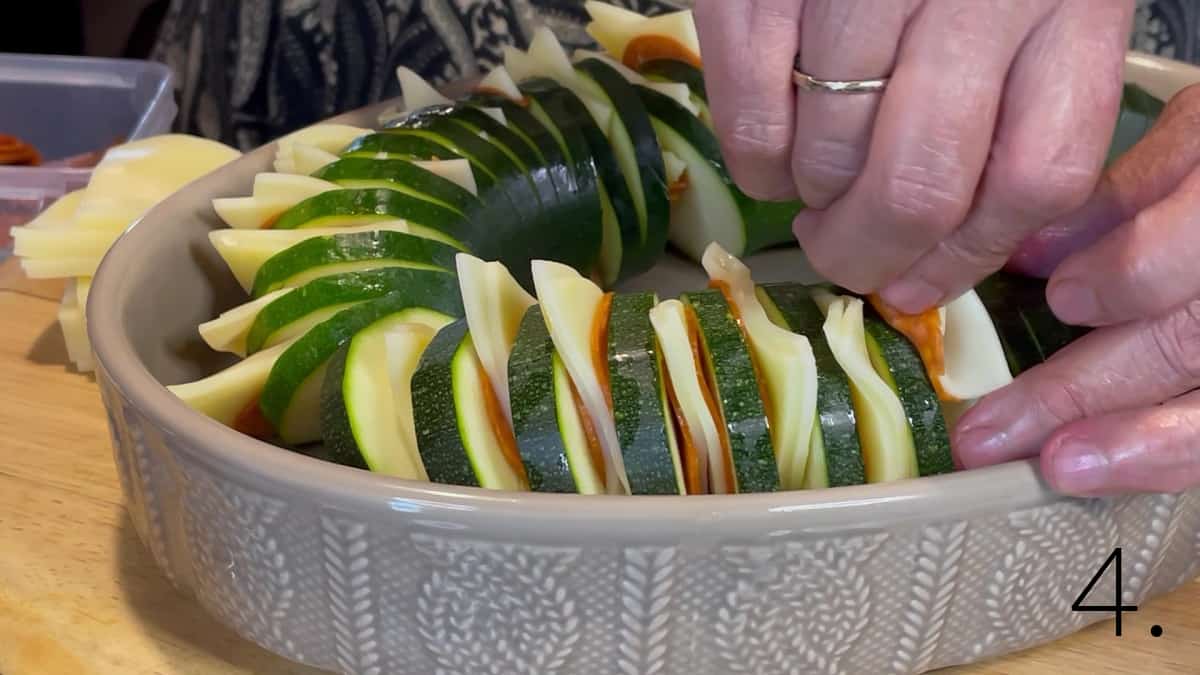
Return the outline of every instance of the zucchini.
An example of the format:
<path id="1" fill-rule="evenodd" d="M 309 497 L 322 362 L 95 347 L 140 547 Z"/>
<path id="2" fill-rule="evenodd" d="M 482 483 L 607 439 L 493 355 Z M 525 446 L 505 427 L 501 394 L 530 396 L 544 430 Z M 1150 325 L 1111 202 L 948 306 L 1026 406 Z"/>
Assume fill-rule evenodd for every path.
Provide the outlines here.
<path id="1" fill-rule="evenodd" d="M 463 315 L 456 277 L 451 273 L 440 270 L 419 270 L 400 267 L 373 270 L 347 273 L 319 278 L 289 292 L 263 307 L 258 313 L 246 336 L 246 351 L 250 354 L 306 332 L 349 306 L 401 291 L 413 305 L 425 307 L 456 316 Z"/>
<path id="2" fill-rule="evenodd" d="M 473 250 L 484 240 L 483 233 L 461 214 L 431 202 L 389 189 L 341 189 L 320 194 L 297 204 L 281 215 L 274 225 L 275 229 L 286 230 L 290 229 L 328 227 L 336 225 L 362 225 L 403 218 L 412 225 L 421 225 L 429 236 L 461 250 Z"/>
<path id="3" fill-rule="evenodd" d="M 322 387 L 330 358 L 360 331 L 385 317 L 392 316 L 398 321 L 421 323 L 437 330 L 454 319 L 451 315 L 427 308 L 414 301 L 412 290 L 399 290 L 372 301 L 359 304 L 344 310 L 314 327 L 290 345 L 274 365 L 265 383 L 260 401 L 261 412 L 278 432 L 280 439 L 287 444 L 299 444 L 321 440 L 321 418 L 320 414 Z"/>
<path id="4" fill-rule="evenodd" d="M 352 156 L 340 158 L 316 171 L 313 176 L 336 184 L 345 188 L 381 188 L 392 189 L 433 202 L 463 215 L 475 212 L 478 208 L 478 198 L 460 185 L 408 160 L 402 159 L 376 159 Z"/>
<path id="5" fill-rule="evenodd" d="M 608 327 L 607 354 L 611 397 L 616 431 L 626 473 L 632 494 L 686 494 L 678 450 L 671 441 L 668 432 L 668 414 L 660 369 L 661 359 L 648 313 L 659 301 L 653 293 L 617 294 L 612 297 Z"/>
<path id="6" fill-rule="evenodd" d="M 1014 354 L 1017 367 L 1014 372 L 1021 372 L 1048 359 L 1059 350 L 1089 332 L 1088 328 L 1068 325 L 1059 321 L 1046 301 L 1046 281 L 1006 272 L 998 272 L 980 283 L 976 290 L 978 295 L 995 323 L 1000 336 Z"/>
<path id="7" fill-rule="evenodd" d="M 576 493 L 577 487 L 557 413 L 555 393 L 555 362 L 562 371 L 539 308 L 535 305 L 528 308 L 521 322 L 508 364 L 508 377 L 512 401 L 512 420 L 515 439 L 533 492 Z"/>
<path id="8" fill-rule="evenodd" d="M 566 451 L 567 462 L 578 493 L 583 494 L 605 494 L 608 488 L 603 454 L 597 443 L 589 440 L 588 433 L 589 422 L 585 420 L 587 413 L 565 365 L 558 354 L 554 352 L 552 359 L 555 413 Z"/>
<path id="9" fill-rule="evenodd" d="M 611 146 L 629 188 L 638 218 L 639 242 L 623 241 L 625 261 L 622 268 L 634 273 L 649 269 L 661 256 L 666 247 L 671 210 L 661 147 L 649 115 L 636 90 L 621 73 L 600 59 L 588 58 L 575 65 L 578 71 L 594 84 L 616 113 L 610 122 L 609 137 Z"/>
<path id="10" fill-rule="evenodd" d="M 848 378 L 836 359 L 823 332 L 825 317 L 812 298 L 810 289 L 800 284 L 786 283 L 759 286 L 757 293 L 765 311 L 778 325 L 808 337 L 813 351 L 818 378 L 817 395 L 818 423 L 814 429 L 808 466 L 805 472 L 803 488 L 834 487 L 865 484 L 866 480 L 862 451 Z"/>
<path id="11" fill-rule="evenodd" d="M 251 296 L 257 298 L 281 288 L 298 286 L 314 279 L 346 272 L 361 271 L 385 267 L 398 267 L 449 272 L 454 270 L 454 259 L 457 249 L 441 242 L 401 232 L 389 231 L 369 231 L 311 238 L 300 242 L 267 259 L 257 270 L 252 287 Z"/>
<path id="12" fill-rule="evenodd" d="M 804 206 L 800 201 L 768 202 L 751 199 L 739 189 L 726 169 L 717 139 L 712 131 L 673 99 L 651 89 L 638 86 L 635 90 L 652 117 L 654 128 L 664 148 L 686 162 L 688 186 L 672 208 L 671 242 L 694 259 L 700 261 L 707 246 L 714 241 L 732 254 L 740 257 L 778 244 L 793 241 L 791 223 Z"/>
<path id="13" fill-rule="evenodd" d="M 412 379 L 412 389 L 417 446 L 430 481 L 438 483 L 471 486 L 502 490 L 527 490 L 528 482 L 519 456 L 515 456 L 515 443 L 501 436 L 507 431 L 497 424 L 500 413 L 488 387 L 465 321 L 458 321 L 440 331 L 426 350 Z"/>
<path id="14" fill-rule="evenodd" d="M 897 395 L 905 411 L 914 443 L 918 473 L 921 477 L 954 471 L 954 465 L 946 423 L 940 402 L 918 352 L 904 336 L 890 327 L 872 311 L 866 311 L 864 318 L 865 339 L 868 353 L 875 370 Z"/>
<path id="15" fill-rule="evenodd" d="M 708 101 L 703 71 L 692 64 L 682 60 L 669 58 L 650 59 L 642 63 L 637 67 L 637 71 L 642 75 L 648 78 L 685 84 L 694 96 L 704 102 Z"/>
<path id="16" fill-rule="evenodd" d="M 773 447 L 765 408 L 749 348 L 729 305 L 719 290 L 683 294 L 681 298 L 690 312 L 698 336 L 703 371 L 716 401 L 718 414 L 728 439 L 728 460 L 731 464 L 733 478 L 732 491 L 741 493 L 777 491 L 780 487 L 780 477 Z"/>
<path id="17" fill-rule="evenodd" d="M 332 358 L 322 385 L 320 414 L 322 438 L 331 461 L 408 480 L 428 480 L 418 453 L 412 414 L 411 379 L 422 353 L 435 334 L 434 329 L 424 324 L 411 323 L 409 313 L 404 311 L 385 317 L 359 331 Z"/>

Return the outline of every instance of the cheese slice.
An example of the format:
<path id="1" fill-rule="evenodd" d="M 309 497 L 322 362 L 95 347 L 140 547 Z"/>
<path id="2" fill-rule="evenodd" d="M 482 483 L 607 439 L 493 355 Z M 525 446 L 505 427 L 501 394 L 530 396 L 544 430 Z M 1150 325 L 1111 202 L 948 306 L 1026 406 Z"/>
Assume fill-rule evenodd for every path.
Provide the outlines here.
<path id="1" fill-rule="evenodd" d="M 31 228 L 27 226 L 11 228 L 14 245 L 13 252 L 15 256 L 37 258 L 57 258 L 88 257 L 95 258 L 97 263 L 116 239 L 119 233 L 102 230 L 81 230 L 69 227 L 45 227 Z"/>
<path id="2" fill-rule="evenodd" d="M 21 227 L 12 229 L 14 233 L 18 230 L 49 230 L 73 227 L 75 213 L 86 191 L 86 187 L 65 194 L 56 200 L 32 220 Z M 22 255 L 17 251 L 15 255 Z"/>
<path id="3" fill-rule="evenodd" d="M 813 295 L 827 315 L 823 330 L 833 355 L 850 380 L 851 395 L 861 442 L 867 482 L 874 483 L 917 477 L 918 470 L 914 443 L 905 412 L 897 395 L 877 373 L 871 363 L 866 344 L 862 300 L 847 296 Z"/>
<path id="4" fill-rule="evenodd" d="M 592 20 L 586 27 L 586 31 L 607 52 L 615 58 L 624 61 L 626 49 L 631 41 L 641 36 L 656 36 L 668 38 L 689 54 L 692 60 L 699 61 L 701 52 L 699 39 L 692 12 L 688 9 L 649 17 L 603 2 L 589 0 L 584 5 Z"/>
<path id="5" fill-rule="evenodd" d="M 593 360 L 591 344 L 597 310 L 603 301 L 604 293 L 598 286 L 567 265 L 543 260 L 535 260 L 531 264 L 535 289 L 551 339 L 578 392 L 595 431 L 605 460 L 606 489 L 609 494 L 631 494 L 616 431 L 614 418 L 607 395 L 597 375 L 598 368 L 608 368 L 608 363 L 598 364 Z"/>
<path id="6" fill-rule="evenodd" d="M 745 265 L 714 242 L 708 247 L 702 259 L 702 264 L 712 280 L 721 288 L 736 314 L 751 349 L 760 382 L 766 393 L 765 400 L 772 444 L 775 450 L 783 489 L 800 489 L 803 484 L 814 426 L 817 418 L 817 368 L 811 345 L 806 337 L 781 328 L 770 320 L 756 294 L 750 271 Z"/>
<path id="7" fill-rule="evenodd" d="M 205 378 L 191 382 L 167 387 L 169 391 L 195 410 L 228 426 L 233 426 L 238 416 L 259 399 L 271 370 L 282 353 L 290 346 L 291 342 L 285 342 L 255 354 Z"/>
<path id="8" fill-rule="evenodd" d="M 535 30 L 528 52 L 528 57 L 532 62 L 534 70 L 533 76 L 543 76 L 551 78 L 567 88 L 576 89 L 579 79 L 571 60 L 555 33 L 549 27 L 543 26 Z"/>
<path id="9" fill-rule="evenodd" d="M 92 276 L 96 270 L 104 253 L 97 255 L 87 255 L 64 257 L 48 257 L 38 258 L 32 257 L 20 258 L 20 264 L 25 275 L 31 279 L 49 279 L 71 277 Z"/>
<path id="10" fill-rule="evenodd" d="M 288 174 L 310 175 L 327 165 L 337 160 L 339 156 L 317 146 L 298 142 L 280 143 L 273 168 L 278 172 Z"/>
<path id="11" fill-rule="evenodd" d="M 456 266 L 467 323 L 479 361 L 486 373 L 510 427 L 512 420 L 508 381 L 508 359 L 527 309 L 538 301 L 522 288 L 504 265 L 498 262 L 487 262 L 466 253 L 456 255 Z"/>
<path id="12" fill-rule="evenodd" d="M 89 279 L 81 280 L 69 279 L 65 285 L 63 297 L 57 313 L 57 318 L 62 331 L 69 360 L 79 372 L 92 372 L 95 366 L 92 352 L 86 330 L 84 311 L 86 300 L 87 286 L 91 284 Z"/>
<path id="13" fill-rule="evenodd" d="M 262 309 L 275 300 L 289 292 L 291 288 L 282 288 L 226 311 L 214 319 L 199 325 L 199 333 L 208 345 L 216 351 L 233 353 L 241 357 L 246 357 L 246 338 L 255 320 Z"/>
<path id="14" fill-rule="evenodd" d="M 502 49 L 504 67 L 515 81 L 524 81 L 539 76 L 536 70 L 536 64 L 527 52 L 510 45 L 505 45 Z"/>
<path id="15" fill-rule="evenodd" d="M 401 65 L 396 71 L 403 97 L 405 111 L 411 111 L 435 105 L 446 105 L 454 103 L 439 92 L 422 77 L 414 71 Z"/>
<path id="16" fill-rule="evenodd" d="M 465 159 L 454 159 L 452 160 L 433 160 L 413 161 L 413 163 L 427 170 L 455 183 L 473 194 L 478 195 L 478 188 L 469 161 Z"/>
<path id="17" fill-rule="evenodd" d="M 373 130 L 350 125 L 327 123 L 322 123 L 303 128 L 284 136 L 277 141 L 281 151 L 285 146 L 295 144 L 311 146 L 332 154 L 339 154 L 357 138 L 372 133 Z"/>
<path id="18" fill-rule="evenodd" d="M 690 446 L 696 449 L 702 486 L 700 491 L 716 494 L 728 494 L 735 492 L 735 486 L 729 483 L 728 458 L 725 452 L 718 421 L 714 416 L 705 396 L 702 383 L 704 376 L 699 369 L 696 356 L 692 348 L 692 337 L 685 306 L 679 300 L 669 299 L 659 303 L 650 312 L 649 316 L 660 346 L 677 409 L 684 422 L 680 431 L 688 436 L 689 442 L 681 442 L 680 446 Z"/>
<path id="19" fill-rule="evenodd" d="M 394 220 L 349 227 L 284 230 L 258 229 L 217 229 L 209 232 L 209 240 L 242 287 L 249 293 L 259 268 L 271 257 L 299 242 L 315 237 L 349 233 L 387 230 L 391 231 L 410 232 L 410 228 L 406 221 Z"/>
<path id="20" fill-rule="evenodd" d="M 520 103 L 525 100 L 515 81 L 505 66 L 499 65 L 487 74 L 479 83 L 476 88 L 501 95 L 516 103 Z"/>
<path id="21" fill-rule="evenodd" d="M 687 170 L 687 163 L 681 159 L 674 153 L 668 150 L 662 152 L 668 185 L 673 185 L 679 181 Z"/>
<path id="22" fill-rule="evenodd" d="M 255 178 L 252 195 L 248 197 L 217 198 L 212 200 L 212 205 L 218 216 L 231 227 L 239 229 L 260 229 L 266 227 L 283 213 L 302 201 L 324 192 L 339 189 L 337 184 L 308 176 L 273 172 L 258 174 Z"/>
<path id="23" fill-rule="evenodd" d="M 1001 388 L 1013 380 L 1003 348 L 993 322 L 984 305 L 974 290 L 970 290 L 945 306 L 944 331 L 943 339 L 945 372 L 939 377 L 942 390 L 959 401 L 973 401 Z"/>

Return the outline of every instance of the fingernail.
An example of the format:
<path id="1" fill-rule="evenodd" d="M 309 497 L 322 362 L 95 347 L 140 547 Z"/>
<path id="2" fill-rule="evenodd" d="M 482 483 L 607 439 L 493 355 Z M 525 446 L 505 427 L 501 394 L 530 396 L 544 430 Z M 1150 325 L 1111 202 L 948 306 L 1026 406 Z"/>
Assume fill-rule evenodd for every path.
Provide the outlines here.
<path id="1" fill-rule="evenodd" d="M 1061 442 L 1047 451 L 1051 454 L 1051 474 L 1048 478 L 1057 490 L 1068 494 L 1087 495 L 1102 491 L 1108 485 L 1109 471 L 1108 457 L 1089 443 L 1075 439 L 1069 439 Z"/>
<path id="2" fill-rule="evenodd" d="M 888 285 L 881 293 L 882 297 L 888 304 L 902 312 L 913 314 L 919 313 L 936 305 L 943 297 L 942 291 L 922 280 L 901 280 Z"/>
<path id="3" fill-rule="evenodd" d="M 1051 307 L 1060 320 L 1072 324 L 1081 324 L 1090 322 L 1098 316 L 1100 310 L 1097 296 L 1089 285 L 1070 279 L 1051 283 L 1047 293 L 1047 297 Z"/>

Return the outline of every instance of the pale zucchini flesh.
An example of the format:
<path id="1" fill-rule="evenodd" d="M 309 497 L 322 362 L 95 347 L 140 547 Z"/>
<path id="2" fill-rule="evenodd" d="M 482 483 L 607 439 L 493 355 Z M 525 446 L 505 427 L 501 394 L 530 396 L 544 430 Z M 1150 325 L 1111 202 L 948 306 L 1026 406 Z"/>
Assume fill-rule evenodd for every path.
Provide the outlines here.
<path id="1" fill-rule="evenodd" d="M 521 491 L 528 489 L 525 477 L 512 466 L 501 449 L 501 443 L 494 433 L 483 396 L 486 375 L 468 334 L 461 344 L 451 364 L 452 380 L 458 426 L 462 441 L 480 486 L 484 488 L 500 490 Z"/>

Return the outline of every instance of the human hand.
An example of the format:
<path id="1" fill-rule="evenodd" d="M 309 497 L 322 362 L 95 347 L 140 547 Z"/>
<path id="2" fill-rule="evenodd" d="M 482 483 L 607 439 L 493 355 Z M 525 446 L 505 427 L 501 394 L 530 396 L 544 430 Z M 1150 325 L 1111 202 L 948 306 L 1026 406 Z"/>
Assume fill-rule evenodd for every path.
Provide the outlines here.
<path id="1" fill-rule="evenodd" d="M 960 465 L 969 468 L 1041 454 L 1042 472 L 1053 488 L 1069 494 L 1096 495 L 1135 491 L 1173 492 L 1200 485 L 1200 302 L 1200 85 L 1176 94 L 1146 137 L 1114 163 L 1084 206 L 1026 240 L 1012 262 L 1017 271 L 1050 277 L 1046 291 L 1051 308 L 1064 322 L 1099 327 L 983 400 L 959 420 L 953 444 Z"/>
<path id="2" fill-rule="evenodd" d="M 694 11 L 705 60 L 705 74 L 713 118 L 731 174 L 746 193 L 760 199 L 802 198 L 809 207 L 795 222 L 794 231 L 818 273 L 860 294 L 879 291 L 890 305 L 914 313 L 953 298 L 1001 267 L 1026 236 L 1086 201 L 1103 167 L 1120 101 L 1123 63 L 1134 3 L 1126 0 L 697 0 Z M 800 90 L 791 81 L 797 54 L 802 71 L 816 78 L 843 80 L 891 77 L 885 93 L 847 95 Z"/>

